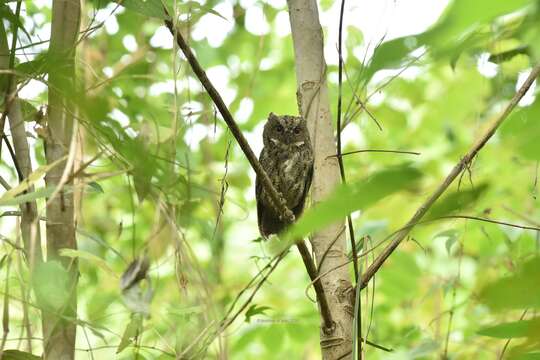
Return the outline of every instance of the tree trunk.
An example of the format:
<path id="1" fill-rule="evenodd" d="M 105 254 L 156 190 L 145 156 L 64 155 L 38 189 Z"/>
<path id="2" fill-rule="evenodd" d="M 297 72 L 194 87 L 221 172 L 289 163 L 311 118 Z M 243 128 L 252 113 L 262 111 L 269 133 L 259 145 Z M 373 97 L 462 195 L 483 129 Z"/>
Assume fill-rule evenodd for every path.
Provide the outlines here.
<path id="1" fill-rule="evenodd" d="M 296 65 L 298 105 L 301 113 L 307 120 L 315 155 L 314 174 L 312 186 L 312 202 L 316 203 L 326 198 L 340 182 L 338 161 L 335 157 L 326 158 L 335 154 L 336 147 L 325 75 L 326 67 L 323 51 L 323 38 L 316 0 L 288 0 L 289 13 L 291 25 Z M 330 331 L 321 331 L 321 349 L 323 359 L 341 359 L 350 358 L 352 347 L 353 308 L 352 303 L 353 296 L 348 268 L 342 266 L 322 278 L 322 282 L 330 308 L 335 327 Z M 344 231 L 344 223 L 336 223 L 313 235 L 311 242 L 320 275 L 346 262 L 346 237 Z"/>
<path id="2" fill-rule="evenodd" d="M 54 0 L 52 11 L 52 27 L 50 44 L 48 56 L 53 66 L 49 73 L 49 85 L 48 130 L 45 145 L 47 162 L 51 163 L 66 156 L 68 152 L 72 138 L 74 118 L 75 74 L 75 43 L 79 32 L 80 14 L 80 5 L 79 0 Z M 77 264 L 68 258 L 59 256 L 59 250 L 63 248 L 76 248 L 73 197 L 72 192 L 67 192 L 62 189 L 53 198 L 48 199 L 46 235 L 47 239 L 47 261 L 59 261 L 69 272 L 70 282 L 66 285 L 70 292 L 70 296 L 65 306 L 61 310 L 63 317 L 44 310 L 42 315 L 44 340 L 44 359 L 55 360 L 69 360 L 74 359 L 74 353 L 76 333 L 77 300 L 76 291 L 78 273 Z M 69 175 L 72 169 L 66 168 L 70 162 L 64 161 L 62 166 L 57 166 L 47 173 L 45 180 L 48 187 L 56 187 L 60 185 L 65 169 Z"/>

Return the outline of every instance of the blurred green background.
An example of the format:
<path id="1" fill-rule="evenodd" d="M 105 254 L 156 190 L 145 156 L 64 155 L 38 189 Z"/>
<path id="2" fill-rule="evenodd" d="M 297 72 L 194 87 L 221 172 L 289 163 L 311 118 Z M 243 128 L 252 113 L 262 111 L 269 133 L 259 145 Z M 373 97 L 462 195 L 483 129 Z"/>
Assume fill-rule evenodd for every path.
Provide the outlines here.
<path id="1" fill-rule="evenodd" d="M 309 279 L 296 251 L 287 256 L 255 298 L 251 307 L 220 338 L 201 350 L 202 340 L 213 331 L 233 299 L 272 255 L 268 245 L 260 242 L 256 222 L 253 172 L 216 110 L 158 17 L 147 16 L 151 1 L 125 1 L 125 7 L 105 0 L 85 1 L 80 44 L 77 50 L 80 134 L 84 163 L 97 156 L 81 177 L 82 200 L 78 202 L 77 227 L 80 264 L 77 359 L 167 359 L 179 354 L 238 359 L 316 359 L 320 357 L 318 307 L 304 294 Z M 416 151 L 420 155 L 366 152 L 344 156 L 347 179 L 354 186 L 382 171 L 406 165 L 421 172 L 419 180 L 353 215 L 356 238 L 364 238 L 368 249 L 401 227 L 465 153 L 491 119 L 503 108 L 540 57 L 540 2 L 527 0 L 431 1 L 373 1 L 346 3 L 344 37 L 346 74 L 343 85 L 344 152 L 365 149 Z M 465 215 L 539 227 L 540 101 L 534 86 L 508 120 L 431 212 L 431 221 L 417 226 L 362 294 L 363 332 L 373 341 L 394 350 L 391 354 L 367 346 L 367 359 L 496 359 L 505 349 L 505 358 L 540 359 L 540 320 L 535 314 L 540 305 L 540 232 L 467 219 L 436 219 L 446 215 Z M 210 1 L 165 2 L 179 14 L 180 29 L 191 33 L 190 44 L 256 152 L 262 148 L 262 127 L 269 112 L 297 115 L 294 57 L 285 1 Z M 51 16 L 51 1 L 23 1 L 16 68 L 30 82 L 21 90 L 35 169 L 45 161 L 35 113 L 47 101 L 46 70 L 55 66 L 46 59 Z M 2 266 L 0 288 L 10 290 L 11 328 L 5 348 L 41 352 L 40 311 L 32 296 L 28 298 L 32 340 L 23 326 L 23 301 L 29 280 L 27 267 L 12 246 L 3 240 L 0 248 L 14 260 L 8 279 Z M 151 297 L 143 301 L 148 316 L 135 315 L 119 289 L 120 276 L 134 258 L 147 254 L 150 259 Z M 339 2 L 324 0 L 319 4 L 326 40 L 327 74 L 334 119 L 338 92 L 336 46 Z M 1 238 L 17 242 L 16 218 L 5 214 L 0 219 Z M 2 151 L 1 176 L 14 185 L 17 178 L 8 154 Z M 10 37 L 14 2 L 2 4 L 2 20 Z M 369 110 L 371 117 L 354 101 L 353 88 Z M 362 258 L 363 269 L 373 259 L 371 253 Z M 17 210 L 16 206 L 2 206 L 2 212 Z"/>

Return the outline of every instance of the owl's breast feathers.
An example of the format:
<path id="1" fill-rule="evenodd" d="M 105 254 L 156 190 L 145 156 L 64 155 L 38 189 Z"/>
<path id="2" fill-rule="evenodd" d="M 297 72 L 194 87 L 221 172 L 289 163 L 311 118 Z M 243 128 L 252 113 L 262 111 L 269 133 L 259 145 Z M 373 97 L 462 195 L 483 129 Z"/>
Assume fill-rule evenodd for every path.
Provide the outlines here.
<path id="1" fill-rule="evenodd" d="M 295 215 L 297 217 L 302 213 L 311 182 L 313 167 L 313 155 L 309 143 L 298 146 L 292 146 L 286 151 L 277 147 L 263 148 L 260 157 L 260 163 L 269 176 L 272 183 L 276 190 L 281 193 L 287 205 Z M 287 223 L 280 219 L 270 198 L 260 183 L 258 177 L 256 183 L 256 188 L 258 215 L 258 220 L 260 232 L 264 236 L 281 232 L 285 227 Z"/>

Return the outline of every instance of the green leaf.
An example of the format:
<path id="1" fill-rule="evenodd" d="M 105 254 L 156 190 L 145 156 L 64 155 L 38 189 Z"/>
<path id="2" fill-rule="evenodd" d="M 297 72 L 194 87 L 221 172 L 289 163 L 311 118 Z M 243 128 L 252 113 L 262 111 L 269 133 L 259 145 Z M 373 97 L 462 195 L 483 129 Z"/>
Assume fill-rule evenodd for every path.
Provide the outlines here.
<path id="1" fill-rule="evenodd" d="M 454 0 L 443 15 L 440 22 L 430 32 L 427 38 L 431 44 L 442 46 L 435 41 L 447 40 L 445 41 L 455 40 L 464 33 L 479 25 L 489 23 L 494 19 L 499 16 L 510 13 L 532 3 L 530 0 L 515 0 L 511 1 L 503 0 L 477 0 L 473 3 L 467 0 Z"/>
<path id="2" fill-rule="evenodd" d="M 320 3 L 321 9 L 324 11 L 328 11 L 334 3 L 334 0 L 321 0 Z"/>
<path id="3" fill-rule="evenodd" d="M 4 263 L 8 257 L 7 253 L 6 255 L 5 253 L 0 260 L 0 270 L 1 270 L 4 264 Z"/>
<path id="4" fill-rule="evenodd" d="M 51 63 L 47 52 L 43 52 L 39 54 L 32 60 L 18 64 L 15 67 L 16 72 L 20 74 L 25 75 L 28 77 L 37 77 L 43 74 L 48 73 L 51 69 L 53 67 Z"/>
<path id="5" fill-rule="evenodd" d="M 488 184 L 485 183 L 477 185 L 474 188 L 465 190 L 458 190 L 447 195 L 435 203 L 426 216 L 426 220 L 438 219 L 438 218 L 453 214 L 457 211 L 466 209 L 469 206 L 475 203 L 488 188 Z"/>
<path id="6" fill-rule="evenodd" d="M 417 169 L 407 166 L 403 166 L 385 170 L 373 175 L 366 180 L 359 181 L 353 184 L 340 186 L 328 199 L 315 205 L 306 212 L 291 228 L 285 235 L 284 239 L 291 240 L 302 238 L 311 232 L 319 230 L 338 220 L 343 219 L 349 214 L 355 211 L 362 209 L 363 210 L 385 197 L 394 193 L 408 188 L 421 178 L 421 174 Z"/>
<path id="7" fill-rule="evenodd" d="M 65 156 L 50 164 L 42 166 L 37 169 L 33 172 L 17 186 L 4 193 L 0 200 L 0 206 L 4 206 L 7 202 L 11 200 L 17 195 L 28 189 L 28 188 L 32 186 L 38 181 L 49 171 L 66 160 L 67 156 Z"/>
<path id="8" fill-rule="evenodd" d="M 517 355 L 519 356 L 512 357 L 512 359 L 519 360 L 540 360 L 540 352 L 536 351 L 537 352 L 533 352 L 521 354 Z"/>
<path id="9" fill-rule="evenodd" d="M 363 42 L 363 34 L 357 27 L 353 26 L 347 26 L 346 30 L 345 30 L 347 35 L 346 40 L 346 45 L 348 48 L 352 48 L 361 45 Z"/>
<path id="10" fill-rule="evenodd" d="M 409 59 L 407 55 L 418 47 L 418 42 L 417 38 L 411 36 L 409 37 L 397 38 L 383 43 L 377 47 L 369 64 L 369 68 L 364 75 L 368 81 L 373 75 L 373 74 L 379 70 L 387 68 L 395 68 L 399 67 L 405 63 L 405 61 Z"/>
<path id="11" fill-rule="evenodd" d="M 66 269 L 57 261 L 49 261 L 45 262 L 38 262 L 34 274 L 32 278 L 34 291 L 35 291 L 38 304 L 41 308 L 56 310 L 62 308 L 66 303 L 69 298 L 69 282 L 70 275 Z"/>
<path id="12" fill-rule="evenodd" d="M 389 302 L 396 303 L 412 299 L 418 286 L 418 282 L 422 273 L 419 268 L 414 257 L 409 253 L 402 251 L 398 251 L 393 254 L 383 268 L 380 275 L 382 279 L 380 287 L 381 292 L 385 295 Z"/>
<path id="13" fill-rule="evenodd" d="M 126 327 L 123 334 L 119 345 L 117 349 L 116 354 L 118 354 L 123 351 L 126 347 L 130 345 L 133 339 L 137 337 L 140 333 L 142 329 L 142 317 L 138 315 L 133 315 L 131 320 Z"/>
<path id="14" fill-rule="evenodd" d="M 105 193 L 101 185 L 98 183 L 94 181 L 90 182 L 88 184 L 89 188 L 90 187 L 97 191 L 99 193 Z"/>
<path id="15" fill-rule="evenodd" d="M 259 338 L 262 331 L 262 327 L 244 327 L 244 328 L 239 337 L 236 338 L 232 344 L 232 349 L 235 353 L 239 353 L 245 350 L 249 345 L 257 342 Z"/>
<path id="16" fill-rule="evenodd" d="M 151 17 L 162 19 L 164 20 L 169 18 L 164 11 L 164 9 L 161 0 L 116 0 L 116 2 L 123 6 L 127 9 L 134 11 L 146 16 Z"/>
<path id="17" fill-rule="evenodd" d="M 25 352 L 18 350 L 4 350 L 3 353 L 2 359 L 5 360 L 39 360 L 42 358 L 40 357 L 27 352 Z"/>
<path id="18" fill-rule="evenodd" d="M 502 138 L 508 147 L 515 149 L 519 154 L 528 159 L 533 160 L 540 160 L 540 141 L 538 141 L 540 134 L 540 103 L 538 96 L 536 100 L 531 106 L 516 109 L 503 124 L 500 131 Z"/>
<path id="19" fill-rule="evenodd" d="M 420 343 L 417 347 L 415 347 L 409 351 L 406 358 L 411 359 L 415 359 L 419 358 L 424 359 L 428 355 L 432 354 L 440 348 L 440 343 L 435 340 L 429 339 L 430 340 L 425 340 Z"/>
<path id="20" fill-rule="evenodd" d="M 187 1 L 178 4 L 181 10 L 193 12 L 207 13 L 218 16 L 224 20 L 229 21 L 229 20 L 210 7 L 208 6 L 203 5 L 196 1 Z"/>
<path id="21" fill-rule="evenodd" d="M 267 310 L 271 309 L 271 307 L 267 306 L 260 306 L 256 304 L 252 304 L 248 309 L 245 314 L 245 322 L 249 323 L 251 321 L 251 317 L 255 316 L 256 315 L 262 314 L 264 315 Z"/>
<path id="22" fill-rule="evenodd" d="M 515 273 L 500 279 L 484 287 L 479 296 L 481 301 L 486 304 L 492 309 L 496 311 L 512 309 L 540 308 L 540 287 L 538 286 L 540 277 L 540 258 L 536 257 L 519 266 Z"/>
<path id="23" fill-rule="evenodd" d="M 12 11 L 10 7 L 6 5 L 4 0 L 0 5 L 0 18 L 5 19 L 10 22 L 12 29 L 16 26 L 25 34 L 27 38 L 31 38 L 30 34 L 28 32 L 24 26 L 23 22 L 22 22 L 20 17 L 17 17 L 15 13 Z"/>
<path id="24" fill-rule="evenodd" d="M 468 48 L 472 48 L 485 37 L 474 32 L 481 26 L 489 23 L 499 16 L 513 12 L 533 3 L 531 0 L 518 0 L 514 1 L 502 0 L 479 0 L 472 3 L 467 0 L 455 0 L 449 6 L 434 27 L 421 34 L 394 39 L 383 43 L 376 49 L 364 76 L 368 81 L 376 71 L 387 68 L 396 68 L 404 65 L 406 61 L 410 59 L 409 54 L 414 50 L 422 46 L 428 46 L 432 52 L 442 56 L 447 56 L 456 62 L 456 57 Z"/>
<path id="25" fill-rule="evenodd" d="M 93 254 L 80 250 L 71 249 L 67 248 L 64 248 L 59 251 L 60 256 L 64 256 L 66 257 L 83 259 L 88 261 L 96 265 L 104 270 L 111 275 L 116 276 L 113 270 L 108 265 L 105 260 Z"/>
<path id="26" fill-rule="evenodd" d="M 504 323 L 498 324 L 494 326 L 486 327 L 479 330 L 478 333 L 480 335 L 497 338 L 509 338 L 532 337 L 536 337 L 540 336 L 540 318 L 536 318 L 527 320 L 521 320 L 513 322 Z"/>
<path id="27" fill-rule="evenodd" d="M 41 198 L 48 197 L 54 193 L 56 187 L 47 187 L 43 188 L 40 188 L 35 191 L 21 195 L 15 197 L 4 201 L 0 201 L 0 206 L 14 206 L 33 201 Z"/>

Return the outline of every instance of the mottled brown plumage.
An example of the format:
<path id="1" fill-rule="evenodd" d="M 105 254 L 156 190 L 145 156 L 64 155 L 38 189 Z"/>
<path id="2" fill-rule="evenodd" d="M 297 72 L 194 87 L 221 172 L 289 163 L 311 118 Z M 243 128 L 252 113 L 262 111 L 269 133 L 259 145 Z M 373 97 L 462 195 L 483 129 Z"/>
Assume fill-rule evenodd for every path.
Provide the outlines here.
<path id="1" fill-rule="evenodd" d="M 313 153 L 305 118 L 285 115 L 280 116 L 270 113 L 263 132 L 263 138 L 264 146 L 260 155 L 259 160 L 277 191 L 282 194 L 288 208 L 298 217 L 302 212 L 311 183 L 313 168 Z M 287 224 L 278 214 L 270 198 L 257 177 L 256 184 L 256 191 L 258 222 L 260 233 L 265 238 L 272 234 L 277 234 L 284 230 Z"/>

